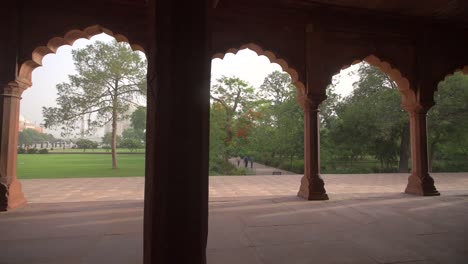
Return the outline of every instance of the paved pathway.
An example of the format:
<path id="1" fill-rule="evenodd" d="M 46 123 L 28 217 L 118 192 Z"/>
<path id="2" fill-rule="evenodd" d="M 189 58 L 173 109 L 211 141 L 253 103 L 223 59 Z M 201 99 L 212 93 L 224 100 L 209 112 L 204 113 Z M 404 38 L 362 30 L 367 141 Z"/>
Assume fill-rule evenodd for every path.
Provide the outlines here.
<path id="1" fill-rule="evenodd" d="M 296 173 L 276 168 L 268 166 L 255 162 L 253 162 L 252 166 L 249 162 L 247 168 L 252 171 L 254 175 L 271 175 L 280 173 L 282 175 L 292 175 L 296 174 Z M 236 166 L 237 166 L 237 162 L 235 158 L 231 158 L 229 161 Z M 240 165 L 240 167 L 245 167 L 245 164 L 243 160 L 241 160 Z"/>
<path id="2" fill-rule="evenodd" d="M 45 179 L 21 180 L 26 197 L 30 203 L 98 201 L 129 200 L 142 200 L 144 196 L 144 177 L 125 177 L 123 178 L 90 178 L 68 179 Z M 261 196 L 296 196 L 302 175 L 271 175 L 267 176 L 210 176 L 210 200 L 225 198 L 239 198 Z M 339 199 L 375 196 L 380 196 L 391 193 L 400 193 L 405 190 L 408 174 L 363 174 L 343 175 L 323 175 L 327 191 L 332 199 Z M 447 193 L 457 194 L 468 189 L 468 173 L 433 173 L 437 188 L 442 194 Z"/>
<path id="3" fill-rule="evenodd" d="M 253 176 L 228 176 L 210 177 L 210 206 L 208 246 L 207 250 L 208 264 L 332 264 L 370 264 L 393 263 L 418 264 L 468 264 L 468 174 L 433 174 L 442 197 L 421 197 L 403 194 L 407 176 L 403 174 L 335 175 L 323 175 L 331 201 L 305 201 L 295 196 L 301 175 Z M 142 263 L 143 247 L 143 177 L 129 178 L 103 178 L 64 180 L 23 180 L 24 190 L 30 201 L 28 207 L 0 214 L 0 264 L 93 264 L 108 263 L 117 264 Z"/>

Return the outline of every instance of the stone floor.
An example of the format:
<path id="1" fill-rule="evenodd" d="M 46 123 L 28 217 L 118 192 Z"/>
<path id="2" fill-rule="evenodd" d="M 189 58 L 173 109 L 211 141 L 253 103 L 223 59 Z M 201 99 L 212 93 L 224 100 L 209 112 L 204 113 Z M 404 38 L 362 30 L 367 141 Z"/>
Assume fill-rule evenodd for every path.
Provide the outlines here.
<path id="1" fill-rule="evenodd" d="M 296 197 L 300 175 L 257 176 L 227 177 L 210 177 L 210 223 L 208 250 L 208 264 L 241 264 L 378 263 L 457 263 L 468 264 L 468 174 L 434 174 L 437 186 L 442 195 L 438 197 L 420 197 L 403 194 L 407 176 L 399 174 L 335 175 L 323 175 L 331 200 L 307 202 Z M 26 208 L 0 214 L 0 264 L 39 263 L 142 263 L 143 178 L 103 178 L 63 180 L 22 180 L 23 186 L 30 203 Z"/>

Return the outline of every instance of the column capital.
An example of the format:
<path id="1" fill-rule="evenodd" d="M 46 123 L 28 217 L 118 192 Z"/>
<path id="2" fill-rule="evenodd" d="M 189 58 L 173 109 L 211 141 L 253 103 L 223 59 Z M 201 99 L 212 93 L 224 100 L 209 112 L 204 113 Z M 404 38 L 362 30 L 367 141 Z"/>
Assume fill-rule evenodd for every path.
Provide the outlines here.
<path id="1" fill-rule="evenodd" d="M 32 86 L 32 84 L 31 83 L 26 81 L 16 80 L 0 86 L 0 95 L 5 96 L 21 98 L 22 93 L 28 88 Z"/>
<path id="2" fill-rule="evenodd" d="M 302 107 L 305 111 L 312 110 L 318 110 L 320 104 L 327 98 L 326 94 L 304 94 L 298 96 L 298 101 Z"/>

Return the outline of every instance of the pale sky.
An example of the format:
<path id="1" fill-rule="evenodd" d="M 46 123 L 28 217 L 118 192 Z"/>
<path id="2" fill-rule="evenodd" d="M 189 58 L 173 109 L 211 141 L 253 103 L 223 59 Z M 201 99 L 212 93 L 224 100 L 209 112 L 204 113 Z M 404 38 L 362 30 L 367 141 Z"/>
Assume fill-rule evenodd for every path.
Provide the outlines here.
<path id="1" fill-rule="evenodd" d="M 68 82 L 68 74 L 74 74 L 75 72 L 71 53 L 72 49 L 80 49 L 98 40 L 108 42 L 112 41 L 113 37 L 103 34 L 92 37 L 91 40 L 84 39 L 80 39 L 75 42 L 72 47 L 67 45 L 59 48 L 56 54 L 50 54 L 44 57 L 43 62 L 43 66 L 33 70 L 32 77 L 33 86 L 24 92 L 22 96 L 21 107 L 21 113 L 27 120 L 39 124 L 43 122 L 42 111 L 42 106 L 56 106 L 55 100 L 57 96 L 56 85 L 62 82 Z M 236 54 L 229 53 L 225 55 L 224 59 L 213 59 L 212 64 L 212 82 L 223 75 L 230 77 L 235 76 L 250 83 L 254 87 L 258 87 L 262 84 L 265 77 L 270 73 L 276 70 L 282 71 L 280 65 L 270 62 L 266 56 L 259 56 L 253 51 L 247 49 L 240 51 Z M 357 69 L 358 65 L 354 65 L 342 71 L 334 80 L 338 80 L 336 91 L 343 96 L 348 95 L 352 90 L 352 84 L 359 79 L 353 72 Z M 60 133 L 52 133 L 57 135 Z M 53 131 L 46 131 L 49 133 Z"/>

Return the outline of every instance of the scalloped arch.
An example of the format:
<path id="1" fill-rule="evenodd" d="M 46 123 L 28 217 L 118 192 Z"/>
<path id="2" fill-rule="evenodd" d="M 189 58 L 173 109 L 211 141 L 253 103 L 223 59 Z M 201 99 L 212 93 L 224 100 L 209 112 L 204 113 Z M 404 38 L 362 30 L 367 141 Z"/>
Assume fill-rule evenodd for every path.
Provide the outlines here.
<path id="1" fill-rule="evenodd" d="M 118 42 L 125 42 L 129 43 L 132 50 L 137 51 L 145 52 L 144 48 L 138 44 L 132 43 L 123 35 L 115 33 L 110 30 L 99 25 L 94 25 L 81 30 L 77 29 L 73 29 L 69 31 L 62 37 L 54 37 L 48 41 L 47 45 L 38 47 L 32 52 L 32 56 L 30 60 L 28 60 L 21 64 L 18 76 L 18 79 L 23 82 L 28 83 L 32 86 L 32 81 L 31 79 L 33 70 L 41 66 L 42 66 L 42 61 L 45 56 L 52 53 L 56 53 L 59 47 L 66 45 L 72 46 L 75 41 L 81 38 L 89 39 L 94 36 L 103 33 L 107 34 L 114 37 Z"/>
<path id="2" fill-rule="evenodd" d="M 444 81 L 448 78 L 452 76 L 453 76 L 453 74 L 457 72 L 461 72 L 466 75 L 468 75 L 468 65 L 464 65 L 466 66 L 454 67 L 456 68 L 449 73 L 445 75 L 444 75 L 443 79 L 438 82 L 440 82 Z"/>
<path id="3" fill-rule="evenodd" d="M 264 50 L 263 48 L 256 44 L 252 43 L 250 43 L 240 46 L 240 48 L 232 48 L 228 49 L 225 53 L 217 53 L 213 55 L 213 59 L 216 58 L 223 59 L 226 53 L 230 53 L 237 54 L 238 51 L 245 49 L 249 49 L 253 51 L 258 55 L 267 57 L 271 63 L 279 64 L 283 71 L 287 72 L 291 77 L 291 82 L 299 91 L 301 93 L 305 92 L 305 87 L 303 83 L 299 79 L 299 75 L 297 71 L 293 68 L 289 66 L 287 62 L 283 59 L 277 57 L 273 52 L 268 50 Z"/>
<path id="4" fill-rule="evenodd" d="M 389 62 L 381 60 L 377 56 L 373 55 L 368 56 L 361 59 L 354 60 L 350 65 L 346 65 L 340 69 L 345 69 L 352 65 L 365 61 L 371 65 L 378 68 L 383 72 L 389 76 L 397 85 L 399 90 L 402 94 L 402 105 L 408 105 L 416 103 L 416 96 L 413 90 L 411 89 L 409 80 L 400 72 L 398 68 L 394 68 Z"/>

